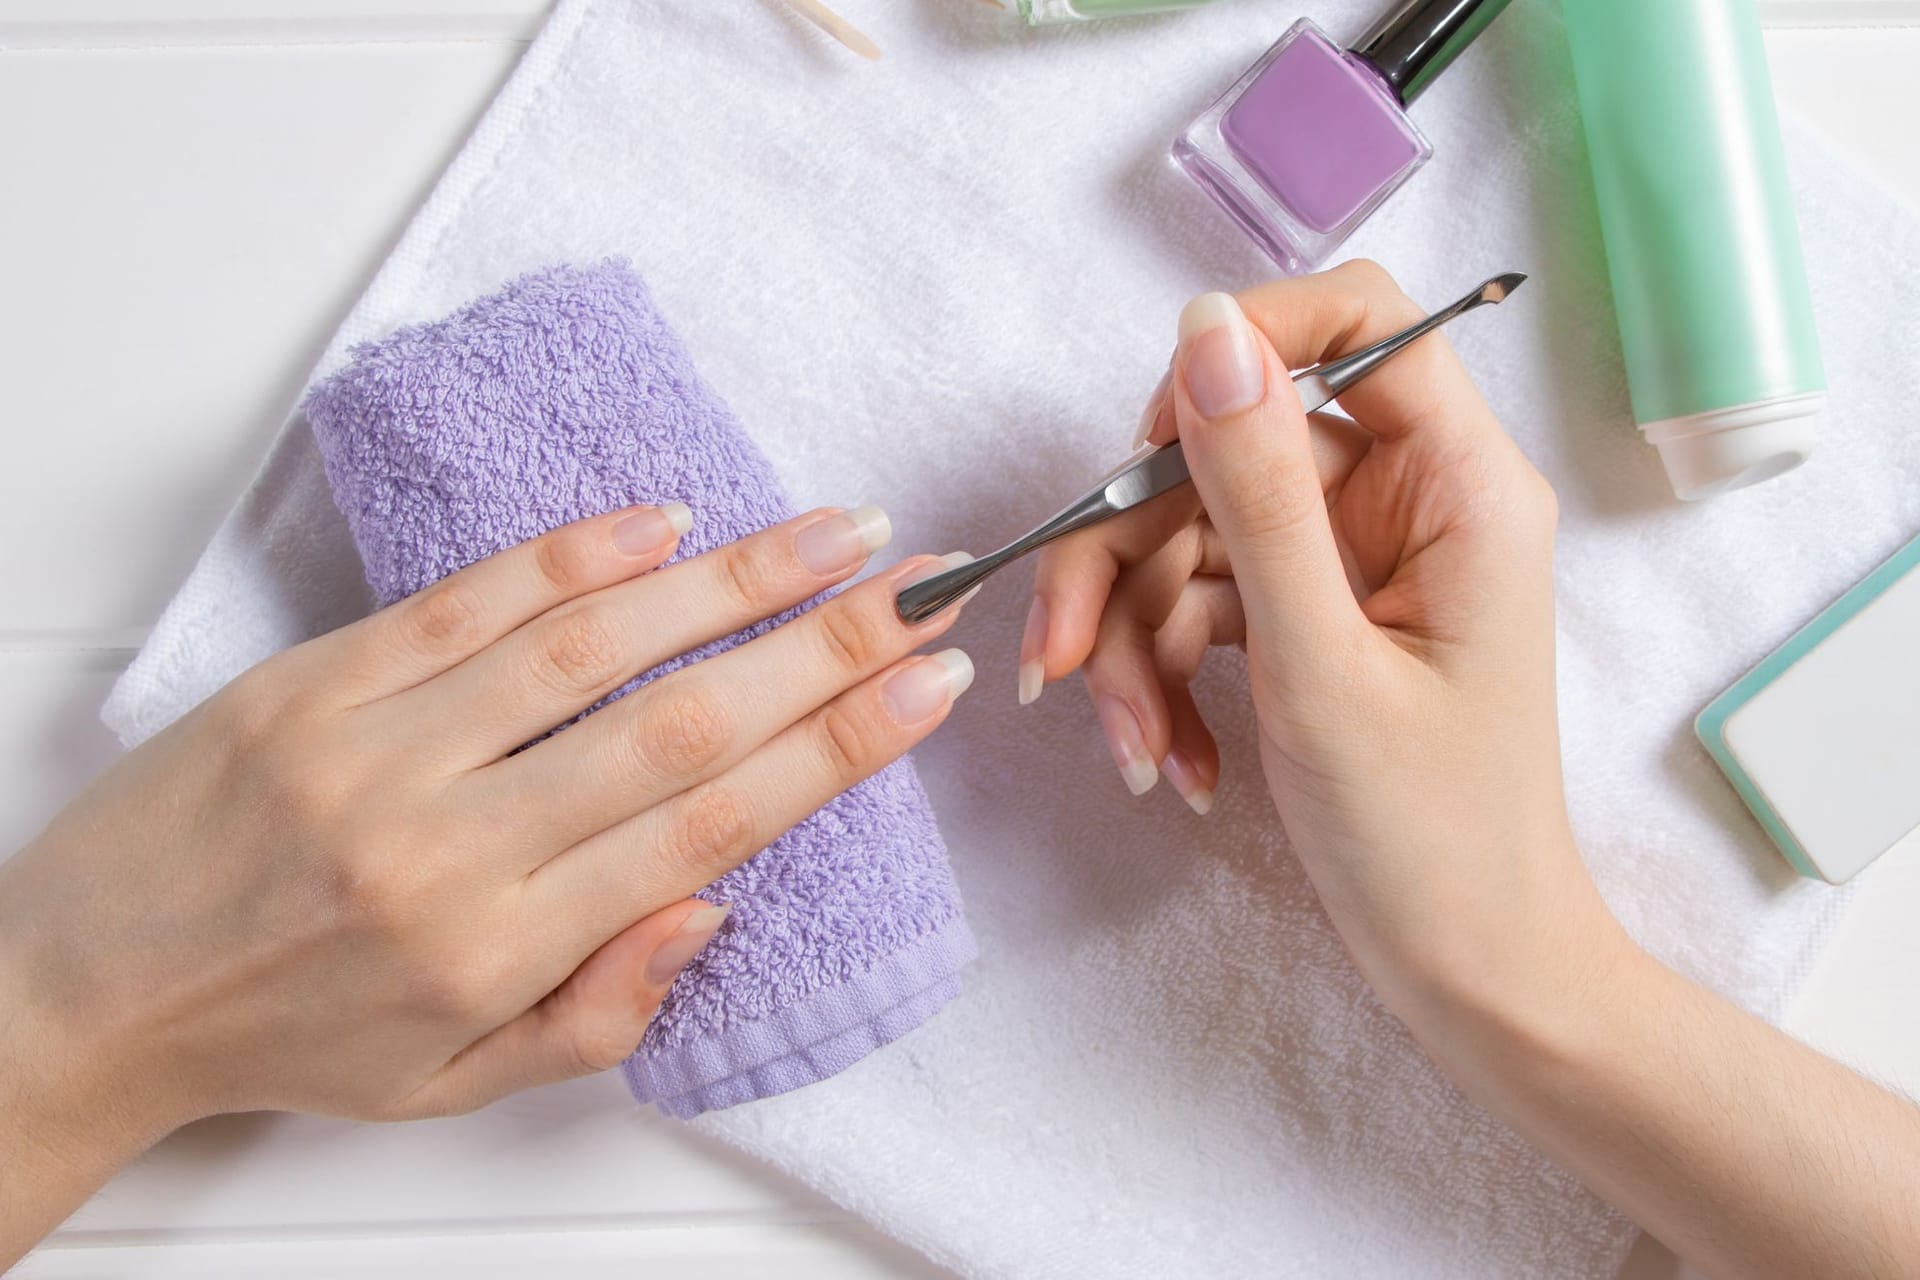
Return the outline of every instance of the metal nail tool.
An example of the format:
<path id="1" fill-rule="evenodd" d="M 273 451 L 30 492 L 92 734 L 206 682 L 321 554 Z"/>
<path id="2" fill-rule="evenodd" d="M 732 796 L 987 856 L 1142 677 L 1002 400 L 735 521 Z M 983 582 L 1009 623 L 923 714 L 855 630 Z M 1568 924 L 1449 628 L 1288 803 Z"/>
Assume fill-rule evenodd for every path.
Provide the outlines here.
<path id="1" fill-rule="evenodd" d="M 909 623 L 923 622 L 965 597 L 996 571 L 1056 539 L 1098 523 L 1149 500 L 1191 479 L 1179 442 L 1160 448 L 1150 446 L 1127 460 L 1095 488 L 1028 533 L 987 556 L 911 584 L 900 592 L 895 603 L 900 616 Z M 1304 410 L 1309 414 L 1322 408 L 1407 346 L 1465 312 L 1504 301 L 1527 277 L 1522 273 L 1508 273 L 1488 280 L 1450 306 L 1408 328 L 1358 352 L 1291 375 Z"/>

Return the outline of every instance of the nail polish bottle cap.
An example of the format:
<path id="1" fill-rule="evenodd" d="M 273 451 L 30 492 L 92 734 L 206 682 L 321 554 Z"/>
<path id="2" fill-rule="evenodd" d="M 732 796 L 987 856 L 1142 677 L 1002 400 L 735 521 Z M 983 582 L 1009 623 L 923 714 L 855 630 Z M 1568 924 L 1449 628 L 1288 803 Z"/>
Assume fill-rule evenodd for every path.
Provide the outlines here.
<path id="1" fill-rule="evenodd" d="M 1412 103 L 1507 6 L 1510 0 L 1408 0 L 1374 26 L 1350 51 L 1373 66 L 1393 89 L 1403 105 Z"/>

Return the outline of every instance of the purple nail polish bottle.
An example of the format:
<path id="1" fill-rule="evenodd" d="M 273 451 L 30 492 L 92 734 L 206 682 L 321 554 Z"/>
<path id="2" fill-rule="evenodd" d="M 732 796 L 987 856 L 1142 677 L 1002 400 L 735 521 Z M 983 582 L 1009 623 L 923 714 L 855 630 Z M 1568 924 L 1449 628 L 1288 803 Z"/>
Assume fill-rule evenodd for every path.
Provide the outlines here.
<path id="1" fill-rule="evenodd" d="M 1175 141 L 1172 157 L 1288 275 L 1314 270 L 1432 156 L 1432 148 L 1405 110 L 1506 6 L 1509 0 L 1407 0 L 1347 51 L 1310 20 L 1300 20 L 1232 87 Z"/>

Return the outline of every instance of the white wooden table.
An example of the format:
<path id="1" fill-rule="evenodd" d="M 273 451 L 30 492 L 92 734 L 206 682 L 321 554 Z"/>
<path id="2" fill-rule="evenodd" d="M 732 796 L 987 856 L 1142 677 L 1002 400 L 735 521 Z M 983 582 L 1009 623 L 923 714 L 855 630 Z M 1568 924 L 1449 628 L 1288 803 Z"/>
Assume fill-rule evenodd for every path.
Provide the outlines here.
<path id="1" fill-rule="evenodd" d="M 0 548 L 0 852 L 24 843 L 115 751 L 95 714 L 106 690 L 261 455 L 329 335 L 537 27 L 548 0 L 0 0 Z M 29 1276 L 415 1275 L 458 1267 L 474 1276 L 632 1276 L 638 1264 L 696 1263 L 704 1277 L 930 1277 L 940 1273 L 805 1191 L 630 1105 L 613 1077 L 527 1094 L 470 1118 L 381 1129 L 275 1115 L 222 1118 L 177 1135 L 116 1181 L 20 1270 Z M 1920 0 L 1763 0 L 1777 85 L 1784 101 L 1920 211 L 1913 122 L 1920 113 Z M 1920 845 L 1882 863 L 1793 1015 L 1793 1030 L 1911 1092 L 1920 1092 L 1920 1030 L 1903 977 L 1919 969 Z M 1672 1264 L 1645 1248 L 1628 1269 L 1635 1276 L 1669 1275 Z"/>

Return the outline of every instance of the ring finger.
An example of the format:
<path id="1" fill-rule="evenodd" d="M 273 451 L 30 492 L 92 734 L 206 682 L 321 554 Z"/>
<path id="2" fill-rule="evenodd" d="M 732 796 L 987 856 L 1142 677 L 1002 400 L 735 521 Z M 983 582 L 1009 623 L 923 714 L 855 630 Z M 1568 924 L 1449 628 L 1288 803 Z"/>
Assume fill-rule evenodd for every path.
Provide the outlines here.
<path id="1" fill-rule="evenodd" d="M 562 977 L 583 956 L 635 920 L 709 884 L 747 860 L 835 796 L 899 758 L 943 723 L 954 701 L 972 682 L 973 666 L 962 651 L 953 650 L 909 658 L 852 689 L 787 729 L 719 776 L 585 840 L 534 871 L 525 882 L 524 900 L 537 934 L 553 939 L 551 962 Z"/>

